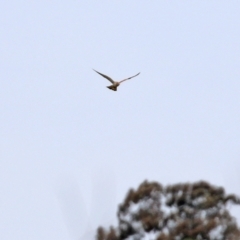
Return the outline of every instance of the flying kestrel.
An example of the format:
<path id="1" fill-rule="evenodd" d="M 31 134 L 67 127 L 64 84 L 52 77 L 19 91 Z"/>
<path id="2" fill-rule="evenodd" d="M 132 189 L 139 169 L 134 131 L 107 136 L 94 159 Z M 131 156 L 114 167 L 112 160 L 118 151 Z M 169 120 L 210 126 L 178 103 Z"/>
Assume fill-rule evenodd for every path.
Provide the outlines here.
<path id="1" fill-rule="evenodd" d="M 99 74 L 103 77 L 109 80 L 112 84 L 112 85 L 106 87 L 114 91 L 117 91 L 117 87 L 123 82 L 130 79 L 135 77 L 139 75 L 140 73 L 140 72 L 137 74 L 133 76 L 122 80 L 117 82 L 118 81 L 115 81 L 108 76 L 101 73 L 93 69 L 93 70 Z"/>

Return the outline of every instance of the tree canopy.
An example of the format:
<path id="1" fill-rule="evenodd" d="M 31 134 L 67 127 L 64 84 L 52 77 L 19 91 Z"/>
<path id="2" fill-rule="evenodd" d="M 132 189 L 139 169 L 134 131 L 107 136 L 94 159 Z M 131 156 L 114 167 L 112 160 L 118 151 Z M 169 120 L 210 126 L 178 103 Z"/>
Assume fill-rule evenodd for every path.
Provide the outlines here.
<path id="1" fill-rule="evenodd" d="M 240 205 L 240 200 L 236 195 L 232 194 L 227 195 L 222 187 L 215 186 L 203 181 L 192 183 L 179 184 L 164 186 L 157 182 L 152 182 L 144 181 L 136 190 L 130 189 L 124 201 L 119 207 L 117 215 L 118 219 L 118 227 L 111 227 L 107 230 L 102 227 L 98 227 L 96 240 L 117 240 L 124 239 L 139 240 L 143 239 L 162 240 L 240 240 L 240 230 L 234 217 L 230 213 L 228 209 L 228 204 L 236 205 Z"/>

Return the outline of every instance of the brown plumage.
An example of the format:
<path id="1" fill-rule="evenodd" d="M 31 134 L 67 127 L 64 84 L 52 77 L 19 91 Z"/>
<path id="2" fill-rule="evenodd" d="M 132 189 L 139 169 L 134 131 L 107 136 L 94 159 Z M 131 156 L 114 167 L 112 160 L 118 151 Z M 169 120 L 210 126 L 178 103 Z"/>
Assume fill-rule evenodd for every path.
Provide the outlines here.
<path id="1" fill-rule="evenodd" d="M 131 77 L 124 79 L 120 81 L 115 81 L 111 78 L 108 76 L 97 71 L 93 69 L 93 70 L 99 74 L 103 77 L 109 80 L 112 84 L 112 85 L 106 87 L 110 89 L 110 90 L 117 91 L 117 87 L 123 82 L 139 75 L 140 73 L 140 72 L 137 74 Z"/>

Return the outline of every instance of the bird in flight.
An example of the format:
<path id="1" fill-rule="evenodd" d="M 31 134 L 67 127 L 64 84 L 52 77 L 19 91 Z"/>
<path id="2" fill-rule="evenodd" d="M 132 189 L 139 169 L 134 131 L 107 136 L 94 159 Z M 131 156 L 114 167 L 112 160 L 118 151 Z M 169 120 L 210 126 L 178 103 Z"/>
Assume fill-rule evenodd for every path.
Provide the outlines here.
<path id="1" fill-rule="evenodd" d="M 115 81 L 111 78 L 108 76 L 97 71 L 93 69 L 93 70 L 99 74 L 103 77 L 109 80 L 112 84 L 112 85 L 106 87 L 114 91 L 117 91 L 117 87 L 123 82 L 130 79 L 135 77 L 139 75 L 140 73 L 140 72 L 137 74 L 131 77 L 124 79 L 120 81 Z"/>

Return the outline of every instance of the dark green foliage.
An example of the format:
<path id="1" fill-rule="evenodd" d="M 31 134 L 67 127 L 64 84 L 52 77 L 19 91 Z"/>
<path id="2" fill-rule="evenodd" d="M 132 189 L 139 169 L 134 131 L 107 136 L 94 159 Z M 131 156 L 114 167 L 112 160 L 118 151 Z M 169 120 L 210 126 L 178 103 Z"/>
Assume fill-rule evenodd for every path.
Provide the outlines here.
<path id="1" fill-rule="evenodd" d="M 156 182 L 152 182 L 144 181 L 136 190 L 130 189 L 123 203 L 119 206 L 118 215 L 118 226 L 115 228 L 111 227 L 109 231 L 100 227 L 97 232 L 96 240 L 113 240 L 128 239 L 140 240 L 149 235 L 148 239 L 159 240 L 240 240 L 240 230 L 237 225 L 235 220 L 230 214 L 227 208 L 228 203 L 239 205 L 240 201 L 238 197 L 232 194 L 227 196 L 223 188 L 214 186 L 202 181 L 201 182 L 171 185 L 164 187 L 160 184 Z"/>

